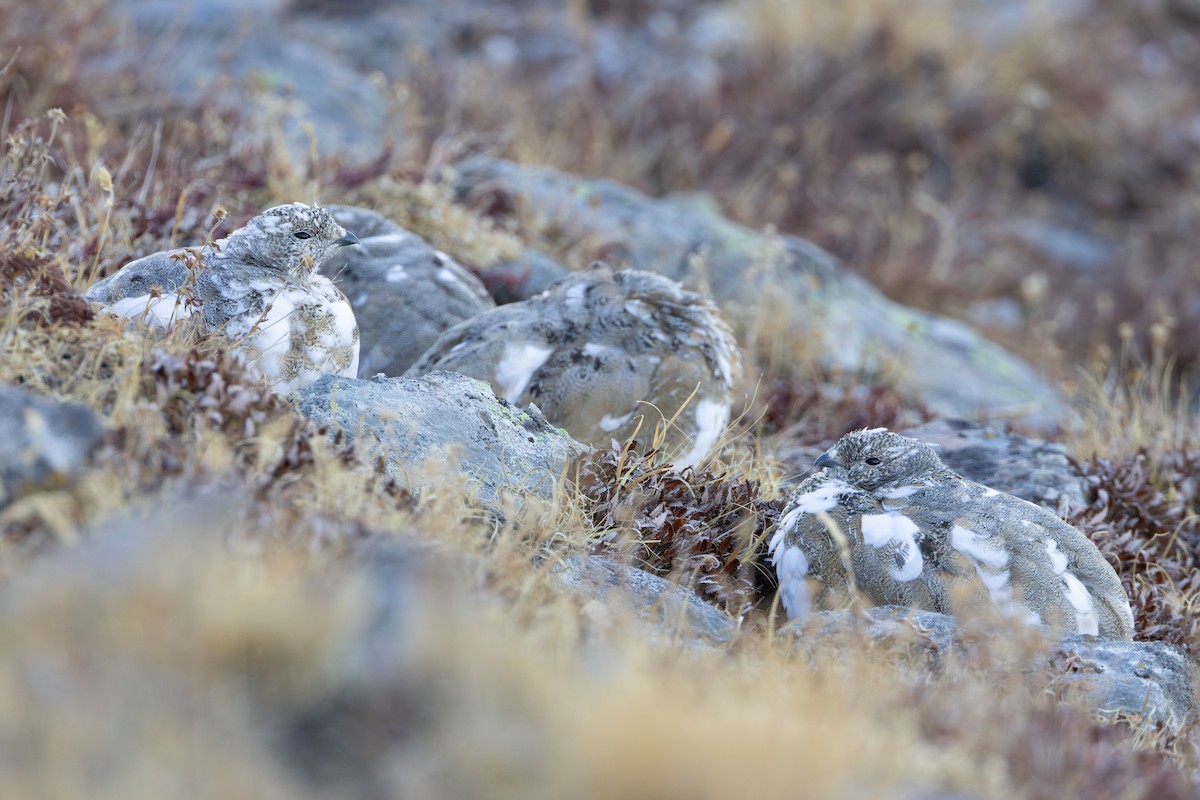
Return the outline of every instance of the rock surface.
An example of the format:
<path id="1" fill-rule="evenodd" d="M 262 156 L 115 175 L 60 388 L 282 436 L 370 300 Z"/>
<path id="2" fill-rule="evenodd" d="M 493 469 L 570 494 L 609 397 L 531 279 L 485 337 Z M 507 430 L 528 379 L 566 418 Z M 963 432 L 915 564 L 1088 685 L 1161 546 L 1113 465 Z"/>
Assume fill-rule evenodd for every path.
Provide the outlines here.
<path id="1" fill-rule="evenodd" d="M 1193 693 L 1196 682 L 1196 666 L 1184 652 L 1162 642 L 1104 640 L 1086 636 L 1072 635 L 1031 657 L 1018 647 L 1014 658 L 1029 660 L 1017 663 L 1031 676 L 1049 676 L 1049 687 L 1108 716 L 1125 715 L 1162 723 L 1177 731 L 1195 721 L 1197 708 Z M 913 653 L 922 656 L 915 661 L 936 669 L 952 656 L 965 654 L 978 634 L 962 635 L 953 616 L 892 606 L 867 608 L 860 614 L 849 610 L 816 612 L 804 623 L 788 625 L 784 630 L 796 633 L 800 647 L 809 650 L 833 644 L 836 638 L 852 631 L 861 631 L 876 642 L 909 643 Z"/>
<path id="2" fill-rule="evenodd" d="M 59 485 L 80 469 L 103 435 L 103 428 L 97 415 L 88 407 L 73 403 L 65 403 L 29 394 L 17 388 L 5 385 L 0 387 L 0 441 L 5 442 L 0 457 L 0 509 L 26 493 Z"/>
<path id="3" fill-rule="evenodd" d="M 732 640 L 737 626 L 733 619 L 702 599 L 690 589 L 640 569 L 605 556 L 594 555 L 588 556 L 573 555 L 553 563 L 549 571 L 566 588 L 585 603 L 584 612 L 601 625 L 612 619 L 613 613 L 630 612 L 643 624 L 650 635 L 694 644 L 723 645 Z"/>
<path id="4" fill-rule="evenodd" d="M 243 114 L 263 120 L 259 129 L 267 142 L 274 131 L 280 129 L 295 156 L 307 159 L 313 144 L 324 154 L 339 152 L 361 162 L 378 155 L 398 132 L 384 91 L 335 52 L 328 28 L 324 37 L 300 38 L 287 25 L 285 0 L 220 0 L 214 3 L 122 0 L 111 8 L 120 30 L 127 34 L 112 50 L 112 61 L 97 68 L 133 69 L 169 93 L 175 102 L 240 109 Z"/>
<path id="5" fill-rule="evenodd" d="M 548 423 L 535 406 L 522 410 L 499 399 L 485 383 L 453 373 L 437 372 L 416 379 L 378 378 L 370 380 L 324 377 L 299 392 L 299 412 L 319 422 L 339 428 L 373 457 L 384 457 L 388 473 L 412 490 L 438 485 L 439 477 L 452 479 L 450 486 L 466 475 L 469 487 L 484 503 L 494 503 L 510 493 L 549 497 L 564 474 L 568 460 L 584 451 L 585 447 Z M 451 465 L 446 475 L 438 476 L 437 465 Z"/>
<path id="6" fill-rule="evenodd" d="M 833 256 L 805 240 L 788 236 L 768 236 L 736 224 L 695 203 L 653 199 L 613 181 L 580 179 L 552 169 L 530 167 L 476 155 L 458 163 L 453 174 L 460 199 L 521 220 L 532 220 L 536 228 L 556 231 L 566 240 L 594 242 L 594 251 L 585 255 L 623 267 L 659 272 L 714 297 L 730 317 L 743 342 L 758 335 L 782 335 L 828 370 L 865 374 L 870 379 L 894 385 L 899 392 L 942 414 L 972 418 L 1016 418 L 1032 426 L 1053 427 L 1063 407 L 1057 395 L 1031 367 L 960 322 L 899 305 L 889 300 L 863 279 L 845 270 Z"/>
<path id="7" fill-rule="evenodd" d="M 412 365 L 447 329 L 496 306 L 480 281 L 467 269 L 413 233 L 369 210 L 337 205 L 327 206 L 339 223 L 358 236 L 361 242 L 340 252 L 321 267 L 321 271 L 333 280 L 351 302 L 360 331 L 359 377 L 369 377 L 379 373 L 397 377 Z"/>
<path id="8" fill-rule="evenodd" d="M 1000 429 L 958 419 L 941 419 L 899 432 L 935 446 L 940 457 L 948 466 L 966 478 L 1054 510 L 1062 503 L 1077 508 L 1087 505 L 1086 481 L 1072 464 L 1064 447 L 1055 443 L 1023 437 Z"/>

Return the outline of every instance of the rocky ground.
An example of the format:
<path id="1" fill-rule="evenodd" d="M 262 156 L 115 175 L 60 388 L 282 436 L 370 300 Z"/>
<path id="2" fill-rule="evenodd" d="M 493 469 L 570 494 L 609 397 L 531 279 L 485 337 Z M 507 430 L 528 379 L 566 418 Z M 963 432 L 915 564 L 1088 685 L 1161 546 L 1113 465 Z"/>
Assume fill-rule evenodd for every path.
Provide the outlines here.
<path id="1" fill-rule="evenodd" d="M 1192 2 L 850 2 L 591 0 L 570 3 L 225 1 L 187 7 L 155 0 L 0 5 L 0 90 L 5 98 L 0 167 L 0 491 L 0 753 L 7 797 L 684 797 L 1195 797 L 1200 787 L 1195 734 L 1200 460 L 1189 375 L 1198 357 L 1196 241 L 1200 13 Z M 1138 634 L 1132 643 L 969 626 L 937 614 L 853 607 L 785 626 L 764 552 L 787 492 L 841 433 L 879 424 L 940 444 L 946 463 L 967 476 L 1050 508 L 1086 532 L 1116 568 L 1133 602 Z M 747 367 L 730 431 L 701 467 L 679 471 L 659 452 L 585 446 L 471 378 L 398 378 L 415 351 L 386 348 L 410 330 L 435 337 L 436 320 L 522 299 L 596 259 L 667 275 L 714 298 L 737 335 Z M 379 251 L 334 267 L 360 314 L 364 347 L 393 377 L 327 378 L 286 399 L 270 394 L 211 335 L 126 329 L 84 303 L 80 290 L 137 256 L 222 235 L 269 205 L 296 200 L 367 206 L 383 215 L 356 231 L 423 262 L 422 299 L 401 296 Z M 461 267 L 455 303 L 430 301 L 439 270 Z"/>

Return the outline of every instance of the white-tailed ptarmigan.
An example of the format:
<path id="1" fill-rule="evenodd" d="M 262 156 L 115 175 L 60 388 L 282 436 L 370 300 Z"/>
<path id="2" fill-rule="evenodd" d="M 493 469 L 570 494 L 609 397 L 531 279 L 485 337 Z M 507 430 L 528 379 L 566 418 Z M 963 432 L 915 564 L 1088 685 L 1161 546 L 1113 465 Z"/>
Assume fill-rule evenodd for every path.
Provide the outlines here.
<path id="1" fill-rule="evenodd" d="M 663 448 L 680 467 L 698 464 L 714 447 L 730 418 L 734 386 L 742 369 L 734 337 L 710 301 L 667 278 L 646 271 L 614 271 L 599 262 L 589 269 L 567 276 L 533 298 L 494 309 L 449 329 L 406 373 L 412 377 L 436 370 L 456 371 L 491 383 L 497 394 L 514 403 L 535 403 L 547 418 L 579 440 L 598 445 L 625 441 L 642 423 L 636 438 L 643 449 L 652 441 L 659 422 L 674 420 L 664 426 Z"/>
<path id="2" fill-rule="evenodd" d="M 825 469 L 803 482 L 792 492 L 769 547 L 788 617 L 803 618 L 811 608 L 831 608 L 846 604 L 858 593 L 875 605 L 904 605 L 953 615 L 990 607 L 1009 617 L 1062 630 L 1118 639 L 1132 639 L 1134 621 L 1127 596 L 1113 568 L 1085 535 L 1042 507 L 963 478 L 945 466 L 929 445 L 879 428 L 846 434 L 815 463 Z"/>
<path id="3" fill-rule="evenodd" d="M 359 334 L 352 308 L 342 293 L 316 269 L 344 246 L 358 243 L 357 237 L 340 226 L 325 208 L 295 203 L 270 208 L 224 238 L 199 251 L 199 263 L 189 266 L 187 249 L 152 254 L 124 265 L 119 271 L 89 288 L 84 297 L 105 305 L 105 310 L 122 318 L 141 319 L 163 328 L 196 315 L 207 328 L 227 336 L 246 361 L 283 395 L 327 374 L 356 377 L 359 353 Z"/>

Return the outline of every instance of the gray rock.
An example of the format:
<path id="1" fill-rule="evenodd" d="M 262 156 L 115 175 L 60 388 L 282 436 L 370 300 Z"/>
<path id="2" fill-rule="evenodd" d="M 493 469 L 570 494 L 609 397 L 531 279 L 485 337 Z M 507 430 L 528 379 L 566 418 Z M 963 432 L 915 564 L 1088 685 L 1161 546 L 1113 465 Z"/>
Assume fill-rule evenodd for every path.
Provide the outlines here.
<path id="1" fill-rule="evenodd" d="M 0 509 L 21 496 L 40 489 L 61 485 L 79 471 L 103 435 L 103 426 L 93 410 L 77 403 L 66 403 L 33 395 L 9 385 L 0 385 L 0 441 L 5 442 L 0 452 Z"/>
<path id="2" fill-rule="evenodd" d="M 483 285 L 470 271 L 408 230 L 369 210 L 343 206 L 328 206 L 340 224 L 360 237 L 360 244 L 345 249 L 321 267 L 321 271 L 333 280 L 351 302 L 360 332 L 359 377 L 368 377 L 380 373 L 398 377 L 448 329 L 495 306 Z"/>
<path id="3" fill-rule="evenodd" d="M 1117 246 L 1086 231 L 1043 220 L 1026 218 L 1009 221 L 999 225 L 996 233 L 1000 236 L 1010 236 L 1030 251 L 1037 263 L 1054 262 L 1075 272 L 1097 279 L 1110 276 L 1119 267 Z"/>
<path id="4" fill-rule="evenodd" d="M 388 116 L 388 101 L 383 91 L 318 40 L 308 42 L 290 33 L 284 0 L 255 0 L 249 3 L 221 0 L 216 5 L 196 2 L 178 3 L 161 0 L 123 0 L 109 8 L 117 29 L 127 34 L 94 69 L 118 71 L 132 69 L 170 94 L 172 101 L 194 107 L 203 104 L 238 109 L 244 120 L 262 119 L 261 126 L 249 125 L 246 130 L 261 130 L 267 146 L 279 119 L 291 153 L 306 162 L 310 155 L 312 132 L 321 153 L 339 152 L 360 161 L 377 156 L 397 133 L 397 121 Z"/>
<path id="5" fill-rule="evenodd" d="M 691 203 L 656 200 L 609 180 L 581 180 L 549 168 L 533 168 L 477 155 L 457 163 L 454 176 L 459 197 L 554 230 L 565 240 L 595 242 L 595 252 L 584 254 L 623 267 L 655 271 L 709 294 L 721 304 L 743 339 L 763 330 L 765 319 L 801 352 L 809 351 L 825 369 L 864 374 L 869 380 L 890 383 L 901 393 L 944 415 L 977 418 L 1013 417 L 1033 426 L 1053 427 L 1063 410 L 1059 396 L 1030 366 L 960 322 L 893 303 L 863 279 L 845 270 L 836 258 L 807 241 L 787 236 L 768 236 L 736 224 Z"/>
<path id="6" fill-rule="evenodd" d="M 380 213 L 372 209 L 360 206 L 337 204 L 326 204 L 324 207 L 333 214 L 338 223 L 361 239 L 399 233 L 409 233 L 402 226 Z"/>
<path id="7" fill-rule="evenodd" d="M 1072 634 L 1031 657 L 1019 648 L 1007 657 L 1033 680 L 1048 680 L 1048 687 L 1061 695 L 1108 716 L 1126 715 L 1162 723 L 1177 731 L 1197 720 L 1194 692 L 1197 677 L 1195 665 L 1183 651 L 1165 643 L 1100 639 Z M 791 623 L 781 630 L 798 636 L 797 645 L 810 653 L 819 648 L 838 645 L 848 633 L 861 633 L 874 642 L 908 645 L 913 657 L 909 668 L 939 668 L 948 656 L 963 657 L 971 647 L 966 642 L 980 638 L 976 632 L 964 638 L 953 616 L 892 606 L 878 606 L 858 612 L 846 610 L 816 612 L 804 623 Z"/>
<path id="8" fill-rule="evenodd" d="M 342 430 L 372 457 L 384 459 L 388 473 L 411 489 L 418 490 L 452 478 L 458 486 L 462 475 L 481 501 L 491 504 L 510 493 L 549 497 L 563 475 L 568 460 L 584 451 L 585 447 L 548 423 L 535 406 L 520 409 L 496 397 L 487 384 L 455 373 L 435 372 L 417 379 L 377 378 L 370 380 L 325 377 L 299 391 L 299 412 L 319 422 Z M 450 465 L 449 473 L 441 476 L 432 465 Z"/>
<path id="9" fill-rule="evenodd" d="M 1022 304 L 1014 298 L 998 297 L 971 303 L 966 310 L 967 317 L 973 325 L 986 329 L 999 329 L 1009 331 L 1019 331 L 1025 323 L 1026 317 Z"/>
<path id="10" fill-rule="evenodd" d="M 1124 714 L 1161 722 L 1175 731 L 1197 720 L 1194 694 L 1196 665 L 1183 650 L 1162 642 L 1123 642 L 1074 636 L 1064 640 L 1058 649 L 1056 665 L 1064 670 L 1055 680 L 1055 687 L 1077 695 L 1107 715 Z"/>
<path id="11" fill-rule="evenodd" d="M 652 634 L 668 640 L 681 640 L 691 644 L 710 645 L 724 645 L 731 641 L 738 627 L 733 619 L 712 605 L 705 602 L 691 589 L 608 557 L 595 555 L 587 556 L 574 555 L 553 563 L 550 573 L 582 601 L 596 601 L 605 609 L 617 609 L 630 612 L 647 627 Z"/>
<path id="12" fill-rule="evenodd" d="M 961 419 L 941 419 L 899 432 L 935 446 L 940 457 L 947 465 L 966 478 L 1054 510 L 1062 503 L 1078 508 L 1087 505 L 1087 482 L 1073 465 L 1063 447 L 1059 444 L 1021 436 Z"/>

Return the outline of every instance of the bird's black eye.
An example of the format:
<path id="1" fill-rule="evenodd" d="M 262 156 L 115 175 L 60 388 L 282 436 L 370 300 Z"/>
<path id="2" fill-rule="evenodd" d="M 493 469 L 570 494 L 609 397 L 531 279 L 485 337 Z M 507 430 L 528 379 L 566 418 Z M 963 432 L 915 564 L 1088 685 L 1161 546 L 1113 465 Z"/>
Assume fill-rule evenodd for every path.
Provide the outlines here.
<path id="1" fill-rule="evenodd" d="M 311 238 L 311 233 L 303 230 L 294 233 L 294 237 L 298 239 L 305 240 Z"/>
<path id="2" fill-rule="evenodd" d="M 873 466 L 879 465 L 881 463 L 881 459 L 871 456 L 864 459 L 866 464 Z"/>

